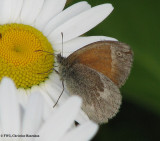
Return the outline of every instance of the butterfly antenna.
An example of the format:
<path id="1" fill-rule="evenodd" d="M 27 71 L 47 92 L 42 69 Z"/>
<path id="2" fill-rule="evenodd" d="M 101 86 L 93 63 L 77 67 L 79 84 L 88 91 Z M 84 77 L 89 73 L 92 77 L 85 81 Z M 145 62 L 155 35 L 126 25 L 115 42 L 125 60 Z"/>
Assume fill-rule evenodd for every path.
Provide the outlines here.
<path id="1" fill-rule="evenodd" d="M 49 51 L 38 50 L 33 51 L 36 52 L 43 52 L 47 53 L 45 57 L 45 60 L 47 56 L 50 55 L 54 56 L 55 57 L 54 53 L 48 52 Z"/>

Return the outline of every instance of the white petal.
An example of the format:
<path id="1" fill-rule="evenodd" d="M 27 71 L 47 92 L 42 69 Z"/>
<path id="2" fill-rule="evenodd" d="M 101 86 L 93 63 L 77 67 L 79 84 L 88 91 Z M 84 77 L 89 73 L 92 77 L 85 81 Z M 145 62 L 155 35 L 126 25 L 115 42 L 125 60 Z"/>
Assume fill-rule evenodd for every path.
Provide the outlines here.
<path id="1" fill-rule="evenodd" d="M 33 86 L 31 89 L 31 93 L 33 93 L 37 91 L 40 91 L 40 93 L 43 97 L 45 102 L 43 103 L 44 107 L 43 105 L 43 111 L 42 109 L 43 113 L 43 120 L 46 120 L 49 116 L 53 110 L 53 107 L 54 103 L 52 99 L 50 97 L 45 89 L 45 84 L 42 85 L 44 86 Z"/>
<path id="2" fill-rule="evenodd" d="M 4 133 L 8 133 L 15 134 L 20 133 L 20 111 L 18 103 L 18 100 L 16 96 L 17 91 L 15 86 L 13 82 L 8 78 L 4 78 L 1 83 L 0 86 L 0 113 L 1 125 Z"/>
<path id="3" fill-rule="evenodd" d="M 87 141 L 91 140 L 96 133 L 98 129 L 98 125 L 90 121 L 91 122 L 84 123 L 86 124 L 79 125 L 79 126 L 68 133 L 60 140 L 62 141 Z"/>
<path id="4" fill-rule="evenodd" d="M 21 13 L 21 17 L 19 18 L 21 18 L 21 22 L 25 24 L 33 24 L 33 22 L 34 22 L 42 7 L 43 6 L 44 0 L 24 0 L 22 9 Z"/>
<path id="5" fill-rule="evenodd" d="M 59 97 L 62 92 L 63 89 L 62 82 L 59 77 L 56 73 L 53 73 L 52 78 L 49 79 L 51 80 L 46 81 L 45 85 L 46 89 L 48 92 L 50 96 L 51 97 L 52 97 L 54 104 L 58 99 Z M 68 97 L 69 96 L 65 88 L 65 90 L 60 98 L 58 102 L 58 105 L 64 102 Z"/>
<path id="6" fill-rule="evenodd" d="M 42 122 L 42 116 L 43 110 L 42 112 L 43 106 L 43 101 L 40 93 L 38 92 L 34 92 L 36 93 L 32 93 L 29 99 L 26 110 L 23 121 L 22 132 L 24 134 L 31 134 L 31 135 L 35 134 L 38 130 Z"/>
<path id="7" fill-rule="evenodd" d="M 80 109 L 81 101 L 82 100 L 78 97 L 74 96 L 75 97 L 72 97 L 55 112 L 46 122 L 38 134 L 40 134 L 41 138 L 39 138 L 39 141 L 45 141 L 43 140 L 52 141 L 58 141 L 65 133 L 70 127 L 74 121 L 75 118 Z"/>
<path id="8" fill-rule="evenodd" d="M 52 31 L 59 26 L 71 18 L 91 8 L 91 6 L 86 2 L 81 2 L 77 3 L 73 5 L 66 9 L 51 20 L 45 27 L 43 31 L 46 36 Z"/>
<path id="9" fill-rule="evenodd" d="M 68 56 L 75 51 L 91 43 L 99 41 L 111 40 L 112 41 L 118 41 L 114 38 L 103 36 L 90 36 L 88 37 L 78 37 L 74 39 L 64 43 L 63 46 L 63 51 L 62 50 L 62 43 L 57 44 L 53 44 L 54 49 L 58 52 L 56 53 L 60 53 L 63 52 L 63 54 L 64 57 L 67 57 Z"/>
<path id="10" fill-rule="evenodd" d="M 25 89 L 21 88 L 19 88 L 18 90 L 17 97 L 18 95 L 18 100 L 19 102 L 23 108 L 26 107 L 26 106 L 28 99 L 29 96 L 27 94 Z"/>
<path id="11" fill-rule="evenodd" d="M 101 22 L 112 12 L 113 8 L 111 4 L 103 4 L 90 9 L 82 13 L 77 16 L 74 17 L 58 27 L 52 32 L 48 35 L 49 40 L 54 43 L 58 43 L 62 42 L 62 38 L 61 33 L 63 33 L 64 38 L 64 42 L 70 40 L 83 34 L 91 29 Z"/>
<path id="12" fill-rule="evenodd" d="M 18 93 L 22 95 L 26 95 L 26 90 L 23 88 L 18 88 Z"/>
<path id="13" fill-rule="evenodd" d="M 39 90 L 41 93 L 41 94 L 47 103 L 52 107 L 53 107 L 53 101 L 51 97 L 49 96 L 47 91 L 45 87 L 45 82 L 43 85 L 42 82 L 39 86 Z"/>
<path id="14" fill-rule="evenodd" d="M 39 90 L 41 93 L 41 94 L 43 97 L 45 101 L 44 104 L 44 110 L 42 111 L 44 111 L 43 115 L 43 119 L 47 119 L 50 114 L 53 110 L 54 101 L 53 100 L 48 93 L 45 86 L 45 82 L 44 84 L 40 84 L 39 89 Z"/>
<path id="15" fill-rule="evenodd" d="M 33 93 L 39 91 L 39 86 L 37 85 L 35 85 L 31 87 L 31 93 Z"/>
<path id="16" fill-rule="evenodd" d="M 56 106 L 54 110 L 53 107 L 54 104 L 53 103 L 51 107 L 47 102 L 44 102 L 43 113 L 43 119 L 44 121 L 47 120 L 54 111 L 55 109 L 56 111 Z"/>
<path id="17" fill-rule="evenodd" d="M 18 18 L 20 14 L 20 12 L 22 8 L 23 0 L 12 0 L 12 4 L 11 13 L 10 22 L 14 23 L 14 21 L 15 23 Z"/>
<path id="18" fill-rule="evenodd" d="M 76 121 L 80 124 L 86 123 L 85 122 L 90 120 L 86 113 L 82 110 L 81 109 L 78 115 L 77 114 Z"/>
<path id="19" fill-rule="evenodd" d="M 13 0 L 0 0 L 0 24 L 5 24 L 9 22 L 11 15 L 12 2 L 11 1 Z"/>
<path id="20" fill-rule="evenodd" d="M 44 4 L 40 13 L 36 20 L 35 25 L 35 27 L 39 29 L 40 30 L 45 26 L 52 17 L 56 15 L 63 10 L 64 6 L 65 6 L 66 0 L 45 0 Z"/>

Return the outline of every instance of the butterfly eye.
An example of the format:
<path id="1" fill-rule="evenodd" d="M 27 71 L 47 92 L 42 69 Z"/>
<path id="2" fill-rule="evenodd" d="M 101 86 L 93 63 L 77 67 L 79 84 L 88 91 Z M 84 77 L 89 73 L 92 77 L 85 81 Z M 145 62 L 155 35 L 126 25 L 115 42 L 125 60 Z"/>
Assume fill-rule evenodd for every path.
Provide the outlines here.
<path id="1" fill-rule="evenodd" d="M 119 51 L 117 51 L 116 54 L 117 56 L 122 57 L 124 55 Z"/>

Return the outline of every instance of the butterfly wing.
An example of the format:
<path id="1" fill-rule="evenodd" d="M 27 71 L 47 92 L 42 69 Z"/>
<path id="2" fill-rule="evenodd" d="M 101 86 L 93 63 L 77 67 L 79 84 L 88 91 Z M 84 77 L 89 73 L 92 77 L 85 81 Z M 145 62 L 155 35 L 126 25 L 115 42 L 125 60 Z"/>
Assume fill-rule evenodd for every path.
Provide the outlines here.
<path id="1" fill-rule="evenodd" d="M 120 92 L 117 86 L 107 77 L 101 73 L 82 64 L 76 64 L 67 70 L 67 73 L 65 79 L 66 85 L 70 93 L 75 95 L 79 95 L 83 100 L 83 104 L 82 109 L 86 112 L 90 119 L 98 123 L 104 123 L 108 121 L 108 119 L 112 118 L 118 111 L 121 103 L 121 97 Z"/>
<path id="2" fill-rule="evenodd" d="M 125 82 L 129 75 L 132 63 L 133 57 L 133 53 L 129 46 L 123 43 L 121 43 L 117 41 L 100 41 L 88 45 L 76 51 L 70 55 L 67 59 L 67 61 L 71 64 L 79 63 L 87 66 L 90 68 L 97 70 L 97 71 L 102 73 L 112 80 L 118 87 L 121 87 Z"/>

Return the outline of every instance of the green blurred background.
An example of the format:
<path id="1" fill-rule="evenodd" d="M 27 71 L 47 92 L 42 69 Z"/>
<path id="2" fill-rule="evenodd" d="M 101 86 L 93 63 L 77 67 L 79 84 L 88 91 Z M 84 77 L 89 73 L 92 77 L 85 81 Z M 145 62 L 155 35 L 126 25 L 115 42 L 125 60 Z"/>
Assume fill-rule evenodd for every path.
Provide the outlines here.
<path id="1" fill-rule="evenodd" d="M 99 132 L 93 140 L 94 141 L 149 141 L 160 140 L 160 75 L 160 0 L 86 0 L 93 6 L 100 4 L 106 3 L 110 3 L 114 6 L 114 10 L 110 16 L 100 24 L 96 27 L 87 33 L 86 35 L 103 35 L 112 37 L 116 38 L 120 41 L 126 43 L 131 46 L 134 52 L 134 62 L 130 77 L 126 83 L 121 89 L 123 97 L 123 102 L 119 113 L 107 124 L 101 126 Z M 70 0 L 69 5 L 71 5 L 82 0 Z"/>

